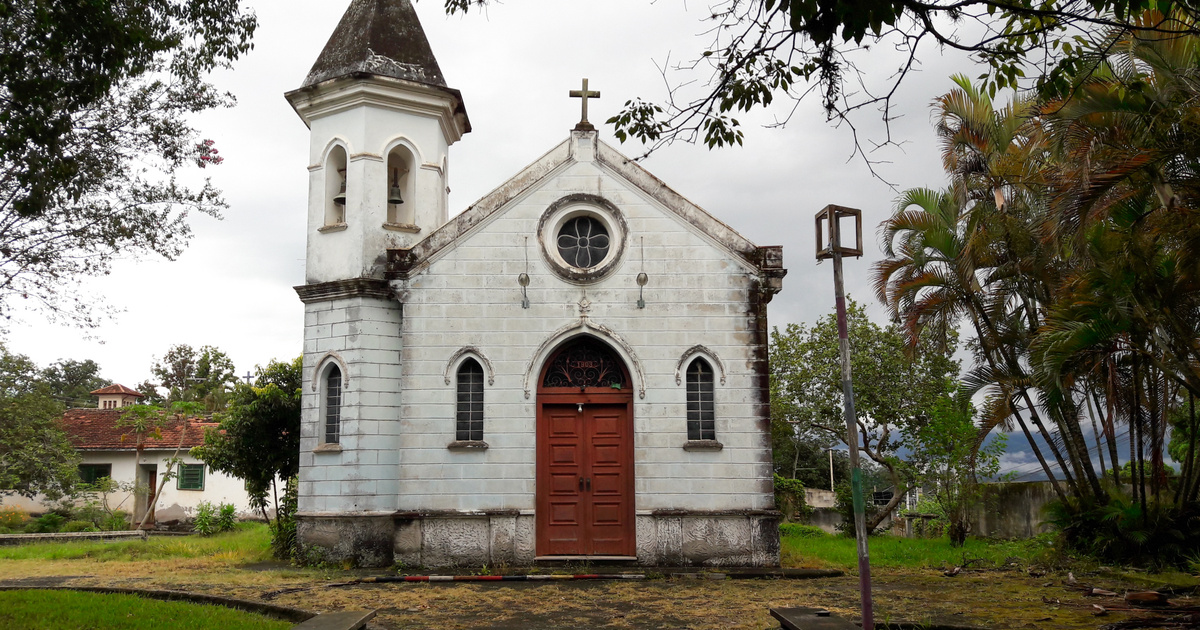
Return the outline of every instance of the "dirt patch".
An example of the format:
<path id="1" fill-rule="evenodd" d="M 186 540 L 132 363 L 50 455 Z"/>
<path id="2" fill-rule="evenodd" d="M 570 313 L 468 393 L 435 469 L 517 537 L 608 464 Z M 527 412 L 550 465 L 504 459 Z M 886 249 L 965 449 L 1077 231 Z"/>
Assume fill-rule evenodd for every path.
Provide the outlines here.
<path id="1" fill-rule="evenodd" d="M 356 577 L 356 572 L 302 569 L 268 563 L 240 565 L 216 557 L 124 562 L 19 560 L 0 561 L 4 584 L 77 585 L 175 589 L 261 601 L 268 592 L 301 588 L 271 598 L 269 603 L 321 612 L 372 608 L 380 610 L 373 624 L 390 630 L 429 628 L 536 628 L 713 629 L 737 628 L 756 630 L 778 627 L 767 611 L 771 607 L 821 606 L 847 618 L 856 618 L 859 605 L 857 576 L 803 580 L 719 580 L 674 579 L 582 582 L 391 583 L 329 587 Z M 876 620 L 1000 628 L 1091 629 L 1126 618 L 1124 612 L 1093 618 L 1091 604 L 1116 601 L 1088 597 L 1064 586 L 1065 574 L 1034 577 L 1014 570 L 970 571 L 953 578 L 942 577 L 940 570 L 878 570 L 874 574 Z M 1118 592 L 1135 587 L 1112 577 L 1076 575 L 1080 579 Z M 1179 596 L 1172 599 L 1181 605 L 1196 602 L 1192 596 Z"/>

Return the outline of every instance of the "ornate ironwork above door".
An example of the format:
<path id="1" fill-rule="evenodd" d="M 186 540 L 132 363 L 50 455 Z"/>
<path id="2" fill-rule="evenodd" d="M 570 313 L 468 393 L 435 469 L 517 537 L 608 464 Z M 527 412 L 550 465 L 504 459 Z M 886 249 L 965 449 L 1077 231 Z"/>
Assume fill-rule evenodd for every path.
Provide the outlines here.
<path id="1" fill-rule="evenodd" d="M 625 389 L 628 385 L 622 361 L 607 345 L 587 336 L 570 342 L 552 358 L 546 370 L 542 387 L 566 387 L 575 388 L 602 387 L 616 389 Z"/>

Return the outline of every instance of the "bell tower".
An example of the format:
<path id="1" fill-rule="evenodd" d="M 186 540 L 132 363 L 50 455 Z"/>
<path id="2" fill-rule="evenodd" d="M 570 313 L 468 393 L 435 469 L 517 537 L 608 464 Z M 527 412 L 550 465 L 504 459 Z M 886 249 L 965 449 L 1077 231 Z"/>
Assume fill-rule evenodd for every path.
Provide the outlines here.
<path id="1" fill-rule="evenodd" d="M 309 187 L 306 282 L 310 284 L 358 278 L 383 278 L 387 248 L 408 248 L 448 220 L 447 195 L 448 147 L 471 130 L 461 94 L 446 83 L 410 0 L 353 0 L 300 88 L 285 95 L 310 130 Z"/>
<path id="2" fill-rule="evenodd" d="M 302 85 L 285 96 L 310 130 L 309 190 L 305 284 L 294 287 L 305 306 L 299 483 L 297 535 L 303 544 L 346 551 L 362 566 L 386 566 L 392 563 L 392 514 L 398 506 L 401 409 L 402 307 L 384 276 L 388 248 L 409 248 L 447 222 L 447 156 L 449 146 L 471 129 L 459 92 L 447 87 L 410 0 L 353 0 Z"/>

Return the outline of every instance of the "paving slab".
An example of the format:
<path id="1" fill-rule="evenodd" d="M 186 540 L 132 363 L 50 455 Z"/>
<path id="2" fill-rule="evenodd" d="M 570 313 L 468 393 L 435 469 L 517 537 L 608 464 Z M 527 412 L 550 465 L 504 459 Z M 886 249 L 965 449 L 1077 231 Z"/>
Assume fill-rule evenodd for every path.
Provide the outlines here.
<path id="1" fill-rule="evenodd" d="M 293 626 L 293 630 L 360 630 L 366 626 L 367 622 L 374 618 L 376 614 L 375 610 L 364 611 L 360 610 L 353 610 L 319 614 L 299 624 Z"/>

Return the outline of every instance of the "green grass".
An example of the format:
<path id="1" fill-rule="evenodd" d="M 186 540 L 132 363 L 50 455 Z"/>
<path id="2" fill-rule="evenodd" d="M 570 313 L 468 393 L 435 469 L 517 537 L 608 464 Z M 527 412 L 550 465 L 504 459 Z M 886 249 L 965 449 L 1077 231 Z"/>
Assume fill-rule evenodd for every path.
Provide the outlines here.
<path id="1" fill-rule="evenodd" d="M 207 537 L 197 535 L 150 537 L 147 541 L 133 540 L 115 542 L 93 541 L 36 543 L 17 546 L 0 546 L 0 560 L 21 560 L 30 559 L 53 560 L 88 559 L 103 561 L 122 561 L 223 556 L 234 562 L 255 562 L 271 559 L 269 529 L 262 523 L 240 523 L 234 531 Z"/>
<path id="2" fill-rule="evenodd" d="M 0 591 L 0 627 L 9 630 L 160 630 L 167 627 L 176 630 L 282 630 L 293 625 L 288 622 L 217 606 L 153 600 L 133 596 L 82 592 L 21 590 L 17 591 Z"/>
<path id="3" fill-rule="evenodd" d="M 934 568 L 962 566 L 965 561 L 979 559 L 972 566 L 997 567 L 1014 556 L 1026 562 L 1037 552 L 1034 541 L 997 541 L 969 538 L 962 548 L 952 548 L 947 538 L 926 539 L 906 538 L 882 535 L 868 538 L 871 566 L 885 568 Z M 781 528 L 781 552 L 784 566 L 835 568 L 849 570 L 857 569 L 857 556 L 856 541 L 850 537 L 829 535 L 813 527 L 786 525 Z"/>

